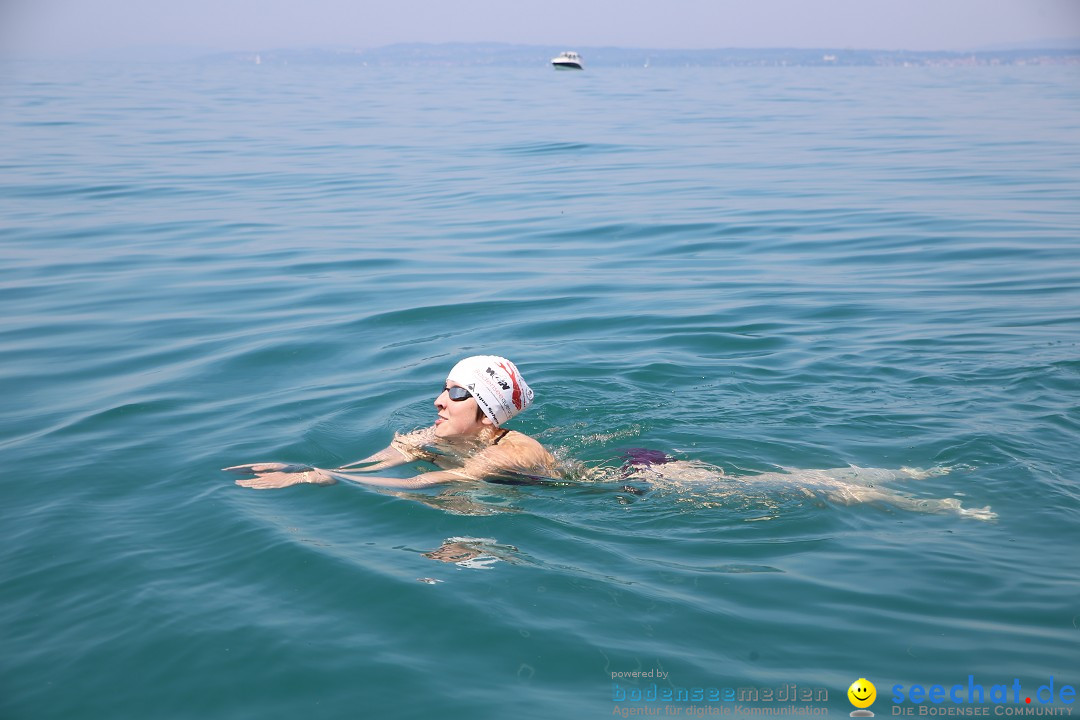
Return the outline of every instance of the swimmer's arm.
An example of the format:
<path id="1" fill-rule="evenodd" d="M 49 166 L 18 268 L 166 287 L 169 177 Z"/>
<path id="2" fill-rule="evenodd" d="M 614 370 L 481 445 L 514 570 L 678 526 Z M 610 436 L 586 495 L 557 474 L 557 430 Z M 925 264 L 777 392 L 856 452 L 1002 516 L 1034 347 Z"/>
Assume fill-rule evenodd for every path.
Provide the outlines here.
<path id="1" fill-rule="evenodd" d="M 435 471 L 424 473 L 411 478 L 393 478 L 370 476 L 360 476 L 335 470 L 320 470 L 332 478 L 370 485 L 395 488 L 419 488 L 464 481 L 477 481 L 522 472 L 531 466 L 513 452 L 503 448 L 489 448 L 466 459 L 460 468 Z"/>
<path id="2" fill-rule="evenodd" d="M 354 482 L 359 484 L 393 488 L 414 489 L 427 487 L 472 479 L 460 472 L 443 470 L 424 473 L 410 478 L 398 478 L 363 475 L 354 475 L 333 470 L 319 470 L 334 480 L 340 480 Z"/>
<path id="3" fill-rule="evenodd" d="M 382 450 L 366 458 L 343 465 L 336 470 L 343 470 L 350 469 L 354 472 L 372 472 L 399 466 L 415 460 L 430 460 L 430 453 L 424 451 L 422 446 L 434 440 L 434 425 L 402 435 L 397 433 L 390 445 Z M 368 467 L 356 467 L 361 465 L 367 465 Z"/>
<path id="4" fill-rule="evenodd" d="M 303 468 L 270 463 L 261 465 L 238 466 L 227 470 L 255 475 L 255 477 L 236 480 L 237 485 L 254 489 L 277 489 L 302 484 L 330 485 L 340 481 L 348 481 L 360 484 L 384 487 L 410 489 L 421 488 L 458 481 L 472 479 L 463 473 L 454 471 L 437 471 L 425 473 L 411 478 L 397 478 L 362 475 L 356 475 L 339 471 L 316 468 Z"/>
<path id="5" fill-rule="evenodd" d="M 338 470 L 350 469 L 354 472 L 370 472 L 399 466 L 408 462 L 410 458 L 397 448 L 392 445 L 365 458 L 341 466 Z M 367 465 L 367 467 L 356 467 L 362 465 Z"/>

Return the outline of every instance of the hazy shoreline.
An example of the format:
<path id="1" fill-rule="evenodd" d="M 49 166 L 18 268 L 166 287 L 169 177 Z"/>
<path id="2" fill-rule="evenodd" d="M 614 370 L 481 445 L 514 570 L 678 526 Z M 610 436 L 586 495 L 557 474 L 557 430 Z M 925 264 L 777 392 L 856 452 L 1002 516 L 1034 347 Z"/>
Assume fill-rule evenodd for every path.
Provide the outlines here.
<path id="1" fill-rule="evenodd" d="M 669 49 L 578 46 L 573 49 L 583 54 L 587 67 L 745 67 L 842 66 L 852 67 L 1080 65 L 1080 47 L 992 49 L 968 51 L 922 51 L 833 48 L 763 48 Z M 76 60 L 83 61 L 236 63 L 327 65 L 421 66 L 533 66 L 546 64 L 553 55 L 568 48 L 554 45 L 522 45 L 495 43 L 407 43 L 368 48 L 336 47 L 259 49 L 219 52 L 204 48 L 164 47 L 144 47 L 76 54 L 60 57 L 8 57 L 4 60 Z"/>

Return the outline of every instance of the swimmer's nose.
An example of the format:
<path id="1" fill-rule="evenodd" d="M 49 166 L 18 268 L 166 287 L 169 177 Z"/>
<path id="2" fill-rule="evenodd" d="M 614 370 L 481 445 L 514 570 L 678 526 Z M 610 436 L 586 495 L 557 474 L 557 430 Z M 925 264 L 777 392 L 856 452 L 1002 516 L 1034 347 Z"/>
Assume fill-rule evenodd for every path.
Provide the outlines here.
<path id="1" fill-rule="evenodd" d="M 447 403 L 443 396 L 448 396 L 448 391 L 445 388 L 436 398 L 434 402 L 434 406 L 438 409 L 442 409 L 446 407 Z"/>

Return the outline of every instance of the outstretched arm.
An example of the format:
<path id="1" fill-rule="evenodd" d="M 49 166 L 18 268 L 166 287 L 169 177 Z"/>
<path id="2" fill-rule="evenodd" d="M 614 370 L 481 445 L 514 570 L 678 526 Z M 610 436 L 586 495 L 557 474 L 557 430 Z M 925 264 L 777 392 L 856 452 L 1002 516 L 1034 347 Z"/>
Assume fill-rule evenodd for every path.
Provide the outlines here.
<path id="1" fill-rule="evenodd" d="M 463 475 L 450 471 L 436 471 L 424 473 L 410 478 L 398 478 L 364 475 L 355 475 L 334 470 L 320 470 L 334 479 L 354 482 L 359 484 L 383 487 L 413 489 L 433 486 L 468 479 Z"/>
<path id="2" fill-rule="evenodd" d="M 275 489 L 300 484 L 311 484 L 328 485 L 340 481 L 348 481 L 360 484 L 384 487 L 415 489 L 467 479 L 463 474 L 447 471 L 428 472 L 411 478 L 395 478 L 353 474 L 340 471 L 274 463 L 236 466 L 224 470 L 245 474 L 255 475 L 255 477 L 239 479 L 235 484 L 255 489 Z"/>

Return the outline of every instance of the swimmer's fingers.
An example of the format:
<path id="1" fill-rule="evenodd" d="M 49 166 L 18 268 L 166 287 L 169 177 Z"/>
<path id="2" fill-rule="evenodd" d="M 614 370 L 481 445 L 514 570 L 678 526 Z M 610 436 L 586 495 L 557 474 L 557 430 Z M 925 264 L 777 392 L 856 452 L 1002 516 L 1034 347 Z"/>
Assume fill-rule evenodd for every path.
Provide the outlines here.
<path id="1" fill-rule="evenodd" d="M 254 478 L 242 479 L 235 481 L 237 485 L 254 489 L 275 489 L 287 487 L 298 484 L 333 484 L 336 480 L 327 473 L 317 470 L 311 470 L 302 472 L 273 472 L 261 474 Z"/>
<path id="2" fill-rule="evenodd" d="M 223 471 L 241 474 L 259 474 L 273 472 L 300 472 L 310 469 L 306 466 L 280 463 L 257 463 L 253 464 L 241 465 L 224 468 Z"/>
<path id="3" fill-rule="evenodd" d="M 258 490 L 284 488 L 301 482 L 298 476 L 278 473 L 272 473 L 253 478 L 236 480 L 236 484 L 240 486 Z"/>
<path id="4" fill-rule="evenodd" d="M 257 463 L 255 464 L 247 464 L 228 467 L 221 469 L 225 472 L 229 472 L 239 474 L 255 474 L 263 472 L 277 471 L 283 469 L 286 465 L 279 463 Z"/>

